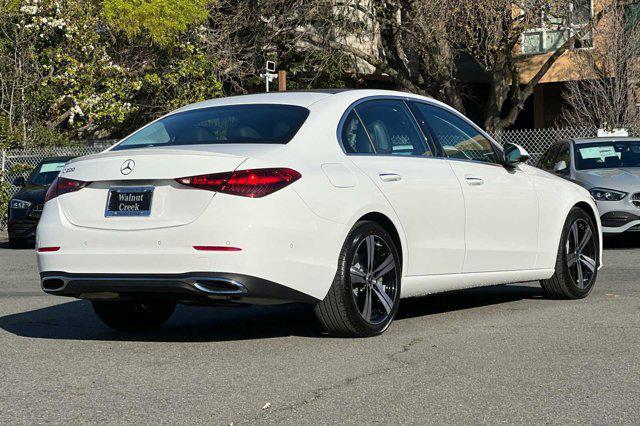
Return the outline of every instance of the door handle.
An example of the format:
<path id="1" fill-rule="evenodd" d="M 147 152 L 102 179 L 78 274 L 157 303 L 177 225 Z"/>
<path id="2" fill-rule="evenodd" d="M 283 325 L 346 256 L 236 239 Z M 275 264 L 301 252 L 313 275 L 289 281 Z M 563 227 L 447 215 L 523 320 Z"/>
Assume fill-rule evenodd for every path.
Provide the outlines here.
<path id="1" fill-rule="evenodd" d="M 474 186 L 479 186 L 484 184 L 484 180 L 482 178 L 475 176 L 474 176 L 469 175 L 465 176 L 465 179 L 468 184 Z"/>
<path id="2" fill-rule="evenodd" d="M 380 173 L 379 176 L 382 181 L 386 182 L 390 182 L 399 181 L 402 179 L 401 175 L 394 173 Z"/>

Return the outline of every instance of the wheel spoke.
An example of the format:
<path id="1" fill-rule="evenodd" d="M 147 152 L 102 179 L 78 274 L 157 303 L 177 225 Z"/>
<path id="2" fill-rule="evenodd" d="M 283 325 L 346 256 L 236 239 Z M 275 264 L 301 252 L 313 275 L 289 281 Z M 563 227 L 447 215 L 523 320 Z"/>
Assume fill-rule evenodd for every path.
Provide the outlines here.
<path id="1" fill-rule="evenodd" d="M 363 318 L 368 322 L 372 321 L 371 320 L 372 310 L 372 303 L 371 288 L 367 286 L 365 289 L 365 296 L 364 305 L 362 313 Z"/>
<path id="2" fill-rule="evenodd" d="M 363 284 L 366 282 L 365 279 L 365 274 L 361 269 L 356 267 L 357 266 L 352 266 L 350 269 L 350 273 L 351 283 L 352 285 L 359 284 Z"/>
<path id="3" fill-rule="evenodd" d="M 592 273 L 595 272 L 596 268 L 596 261 L 587 256 L 583 254 L 581 255 L 580 254 L 580 259 L 581 264 L 585 265 Z"/>
<path id="4" fill-rule="evenodd" d="M 375 278 L 379 278 L 385 275 L 389 272 L 395 268 L 395 264 L 393 256 L 390 254 L 373 272 L 373 277 Z"/>
<path id="5" fill-rule="evenodd" d="M 375 238 L 372 234 L 366 237 L 367 262 L 367 272 L 371 272 L 373 270 L 375 250 Z"/>
<path id="6" fill-rule="evenodd" d="M 567 254 L 567 265 L 568 267 L 572 267 L 576 262 L 576 257 L 575 253 L 572 252 Z"/>
<path id="7" fill-rule="evenodd" d="M 383 286 L 376 281 L 374 284 L 373 291 L 382 304 L 387 314 L 391 312 L 393 306 L 393 302 L 391 298 L 387 294 L 384 290 Z"/>
<path id="8" fill-rule="evenodd" d="M 579 243 L 578 228 L 578 223 L 576 222 L 574 222 L 571 227 L 571 235 L 573 239 L 574 243 L 574 248 L 577 247 L 578 241 Z"/>
<path id="9" fill-rule="evenodd" d="M 578 274 L 577 280 L 577 284 L 579 288 L 583 288 L 584 286 L 584 280 L 582 268 L 580 264 L 577 264 L 577 268 L 576 266 L 577 272 L 577 276 Z"/>
<path id="10" fill-rule="evenodd" d="M 590 240 L 592 235 L 592 231 L 591 231 L 590 227 L 587 227 L 578 246 L 579 250 L 583 250 Z"/>

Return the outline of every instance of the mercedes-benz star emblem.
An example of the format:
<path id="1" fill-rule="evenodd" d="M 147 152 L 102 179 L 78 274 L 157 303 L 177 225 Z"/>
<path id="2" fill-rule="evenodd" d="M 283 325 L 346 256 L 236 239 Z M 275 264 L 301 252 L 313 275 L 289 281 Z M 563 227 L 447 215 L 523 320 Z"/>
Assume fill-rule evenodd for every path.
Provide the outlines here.
<path id="1" fill-rule="evenodd" d="M 131 158 L 127 160 L 122 163 L 120 170 L 123 175 L 127 175 L 131 173 L 134 169 L 135 167 L 135 163 Z"/>

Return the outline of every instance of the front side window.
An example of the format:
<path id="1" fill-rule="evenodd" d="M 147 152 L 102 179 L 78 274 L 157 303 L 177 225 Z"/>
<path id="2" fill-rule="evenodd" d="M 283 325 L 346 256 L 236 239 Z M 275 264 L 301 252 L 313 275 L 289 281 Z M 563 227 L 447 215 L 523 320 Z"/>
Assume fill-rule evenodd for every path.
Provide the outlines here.
<path id="1" fill-rule="evenodd" d="M 492 143 L 470 124 L 456 115 L 439 107 L 427 104 L 417 102 L 413 104 L 421 117 L 426 126 L 428 126 L 441 145 L 448 158 L 452 158 L 498 164 L 499 162 Z M 429 130 L 425 128 L 425 133 Z"/>
<path id="2" fill-rule="evenodd" d="M 540 160 L 539 167 L 545 170 L 549 171 L 553 169 L 555 164 L 555 160 L 557 157 L 558 152 L 561 145 L 557 144 L 551 147 L 543 156 Z"/>
<path id="3" fill-rule="evenodd" d="M 373 145 L 376 154 L 383 155 L 416 156 L 432 156 L 432 152 L 428 147 L 424 138 L 403 100 L 388 100 L 375 100 L 364 102 L 355 108 L 365 127 Z"/>
<path id="4" fill-rule="evenodd" d="M 119 150 L 148 147 L 186 145 L 211 144 L 286 144 L 292 139 L 307 118 L 309 111 L 303 107 L 288 105 L 266 104 L 248 104 L 205 108 L 176 113 L 165 117 L 138 131 L 124 140 L 111 150 Z"/>
<path id="5" fill-rule="evenodd" d="M 559 162 L 564 161 L 566 167 L 570 167 L 570 157 L 569 148 L 567 144 L 562 144 L 560 148 L 559 152 L 552 167 L 552 168 Z"/>
<path id="6" fill-rule="evenodd" d="M 577 144 L 575 148 L 575 157 L 576 169 L 582 170 L 591 169 L 606 169 L 624 167 L 640 167 L 640 141 L 635 141 L 613 142 L 612 141 L 581 144 Z"/>
<path id="7" fill-rule="evenodd" d="M 66 163 L 67 162 L 50 162 L 41 164 L 31 175 L 29 178 L 29 183 L 33 185 L 43 186 L 50 185 L 53 181 L 58 175 Z"/>

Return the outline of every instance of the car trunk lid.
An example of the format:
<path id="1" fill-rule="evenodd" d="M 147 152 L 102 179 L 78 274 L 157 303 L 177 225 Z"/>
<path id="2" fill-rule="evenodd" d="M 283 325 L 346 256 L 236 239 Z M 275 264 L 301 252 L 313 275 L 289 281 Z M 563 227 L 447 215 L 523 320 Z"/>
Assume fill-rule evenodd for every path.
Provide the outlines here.
<path id="1" fill-rule="evenodd" d="M 59 203 L 66 218 L 76 226 L 115 230 L 132 230 L 151 229 L 185 225 L 197 219 L 212 201 L 216 193 L 184 187 L 174 180 L 181 177 L 232 171 L 246 160 L 245 156 L 237 154 L 195 150 L 158 149 L 152 148 L 110 152 L 85 157 L 67 164 L 59 176 L 66 178 L 90 182 L 88 186 L 79 191 L 59 196 Z M 148 214 L 119 216 L 110 214 L 111 210 L 118 207 L 107 207 L 108 199 L 116 190 L 128 195 L 140 190 L 152 190 Z"/>

